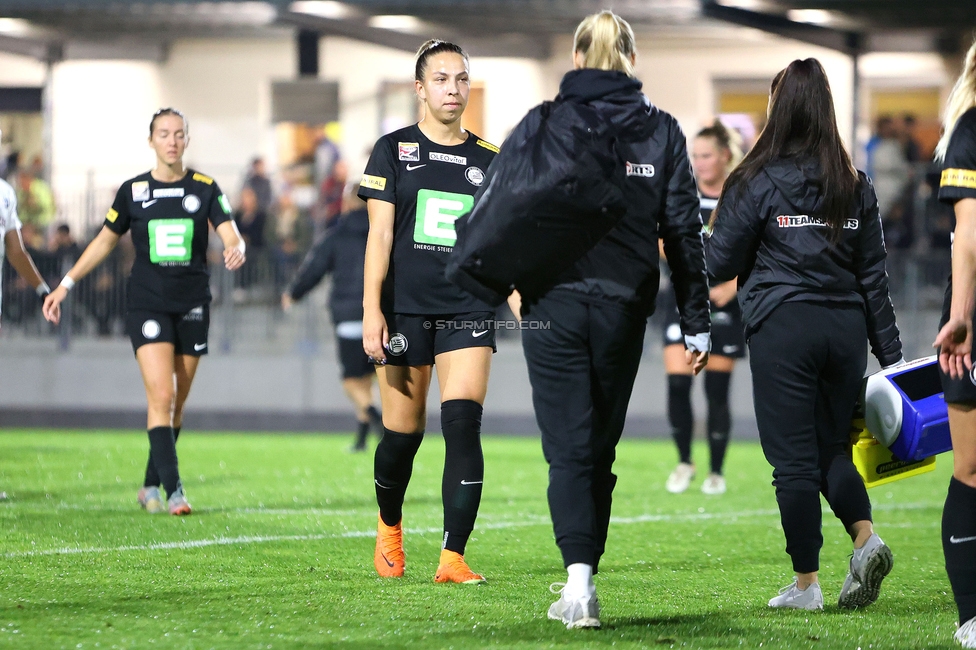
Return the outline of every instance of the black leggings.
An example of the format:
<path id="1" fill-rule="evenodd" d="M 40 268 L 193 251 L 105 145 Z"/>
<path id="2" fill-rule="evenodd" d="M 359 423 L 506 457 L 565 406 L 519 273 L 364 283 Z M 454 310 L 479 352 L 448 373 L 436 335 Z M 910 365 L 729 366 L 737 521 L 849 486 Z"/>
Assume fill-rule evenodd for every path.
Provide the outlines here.
<path id="1" fill-rule="evenodd" d="M 819 570 L 819 552 L 823 542 L 821 531 L 822 516 L 819 494 L 823 494 L 834 513 L 846 527 L 857 521 L 871 519 L 871 505 L 864 485 L 848 453 L 851 421 L 866 366 L 867 340 L 865 317 L 861 306 L 832 306 L 818 303 L 792 302 L 780 305 L 751 337 L 749 343 L 757 423 L 765 457 L 773 467 L 773 481 L 787 543 L 787 553 L 792 557 L 794 572 L 807 573 Z"/>

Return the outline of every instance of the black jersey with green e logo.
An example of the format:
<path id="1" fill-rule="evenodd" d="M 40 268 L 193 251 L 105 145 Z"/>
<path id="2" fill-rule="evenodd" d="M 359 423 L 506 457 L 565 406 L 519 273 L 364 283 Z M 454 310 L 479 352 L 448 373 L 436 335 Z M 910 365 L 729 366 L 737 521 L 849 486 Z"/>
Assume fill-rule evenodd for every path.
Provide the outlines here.
<path id="1" fill-rule="evenodd" d="M 120 236 L 131 229 L 135 258 L 128 285 L 128 309 L 184 313 L 211 300 L 206 256 L 209 236 L 208 222 L 215 227 L 230 219 L 230 204 L 213 179 L 190 169 L 179 182 L 163 183 L 146 173 L 123 183 L 107 216 L 104 225 Z"/>
<path id="2" fill-rule="evenodd" d="M 444 276 L 445 265 L 456 241 L 454 222 L 472 209 L 474 195 L 485 179 L 485 173 L 498 148 L 470 133 L 464 143 L 453 146 L 443 146 L 430 141 L 415 124 L 384 136 L 377 142 L 364 173 L 359 192 L 360 198 L 380 200 L 395 204 L 394 240 L 389 269 L 383 288 L 381 306 L 384 311 L 409 314 L 442 314 L 488 310 L 492 308 L 448 281 Z"/>

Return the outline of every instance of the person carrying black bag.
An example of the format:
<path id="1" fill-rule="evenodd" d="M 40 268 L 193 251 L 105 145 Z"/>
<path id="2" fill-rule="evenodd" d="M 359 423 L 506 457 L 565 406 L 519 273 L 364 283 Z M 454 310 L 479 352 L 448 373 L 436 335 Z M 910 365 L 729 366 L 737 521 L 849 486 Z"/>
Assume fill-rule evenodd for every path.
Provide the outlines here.
<path id="1" fill-rule="evenodd" d="M 854 168 L 839 136 L 828 79 L 816 59 L 795 60 L 772 81 L 768 122 L 751 151 L 726 180 L 706 247 L 709 275 L 718 283 L 738 277 L 740 302 L 750 353 L 756 417 L 764 455 L 773 468 L 773 483 L 796 579 L 768 603 L 770 607 L 823 610 L 823 596 L 818 582 L 819 554 L 823 544 L 820 493 L 851 536 L 854 546 L 849 572 L 837 602 L 842 609 L 866 606 L 877 600 L 882 581 L 892 568 L 892 553 L 873 529 L 870 498 L 850 456 L 850 426 L 866 366 L 867 341 L 883 368 L 903 362 L 902 347 L 889 294 L 884 242 L 876 195 L 869 179 Z"/>
<path id="2" fill-rule="evenodd" d="M 572 628 L 600 627 L 599 607 L 593 578 L 606 545 L 615 475 L 611 472 L 641 354 L 647 316 L 652 312 L 659 283 L 658 237 L 662 237 L 673 274 L 689 360 L 697 374 L 707 361 L 710 342 L 708 300 L 698 196 L 687 153 L 685 136 L 672 116 L 649 104 L 632 72 L 636 56 L 634 35 L 627 22 L 607 10 L 586 18 L 577 28 L 574 44 L 574 70 L 564 76 L 552 113 L 564 102 L 589 108 L 608 129 L 592 129 L 616 140 L 610 143 L 622 158 L 618 175 L 604 183 L 618 187 L 625 209 L 615 227 L 556 279 L 555 286 L 540 296 L 524 296 L 527 309 L 522 338 L 545 457 L 549 465 L 549 504 L 556 538 L 569 578 L 549 610 L 548 617 Z M 517 316 L 521 309 L 517 292 L 509 302 Z M 539 106 L 523 122 L 538 120 Z"/>

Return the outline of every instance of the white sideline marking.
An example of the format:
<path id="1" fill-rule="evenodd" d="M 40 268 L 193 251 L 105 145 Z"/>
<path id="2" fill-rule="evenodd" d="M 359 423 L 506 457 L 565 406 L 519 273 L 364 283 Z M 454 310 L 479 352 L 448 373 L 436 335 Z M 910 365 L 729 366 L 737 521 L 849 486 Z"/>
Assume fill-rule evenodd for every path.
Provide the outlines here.
<path id="1" fill-rule="evenodd" d="M 138 551 L 171 550 L 183 550 L 216 546 L 299 541 L 317 541 L 329 539 L 358 538 L 375 537 L 375 530 L 326 534 L 220 537 L 211 539 L 165 542 L 141 545 L 126 545 L 114 547 L 67 547 L 40 550 L 7 552 L 3 556 L 8 558 L 81 554 L 99 554 Z M 626 525 L 660 522 L 683 522 L 717 520 L 731 520 L 779 516 L 779 511 L 774 509 L 732 512 L 641 515 L 634 517 L 611 517 L 611 524 Z M 476 525 L 476 531 L 497 530 L 550 524 L 549 517 L 531 516 L 529 520 L 490 522 Z M 943 504 L 921 503 L 903 504 L 879 504 L 874 510 L 890 511 L 941 508 Z M 408 534 L 439 534 L 443 532 L 441 527 L 405 529 Z M 890 524 L 885 527 L 915 527 L 919 524 Z M 299 514 L 308 511 L 294 511 Z"/>

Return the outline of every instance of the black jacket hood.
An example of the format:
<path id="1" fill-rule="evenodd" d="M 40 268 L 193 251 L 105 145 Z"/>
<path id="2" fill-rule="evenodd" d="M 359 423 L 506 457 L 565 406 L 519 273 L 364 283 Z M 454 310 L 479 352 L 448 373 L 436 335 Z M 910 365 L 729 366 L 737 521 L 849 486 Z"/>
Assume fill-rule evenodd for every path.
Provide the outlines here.
<path id="1" fill-rule="evenodd" d="M 821 178 L 819 162 L 815 158 L 803 157 L 794 158 L 776 159 L 764 167 L 763 172 L 772 184 L 794 209 L 795 214 L 815 215 L 819 210 L 823 201 L 823 186 Z"/>
<path id="2" fill-rule="evenodd" d="M 639 131 L 643 136 L 648 127 L 648 116 L 652 108 L 650 102 L 641 91 L 642 85 L 640 81 L 621 72 L 586 68 L 567 72 L 561 81 L 559 94 L 555 101 L 565 101 L 591 105 L 618 128 L 624 131 Z"/>

